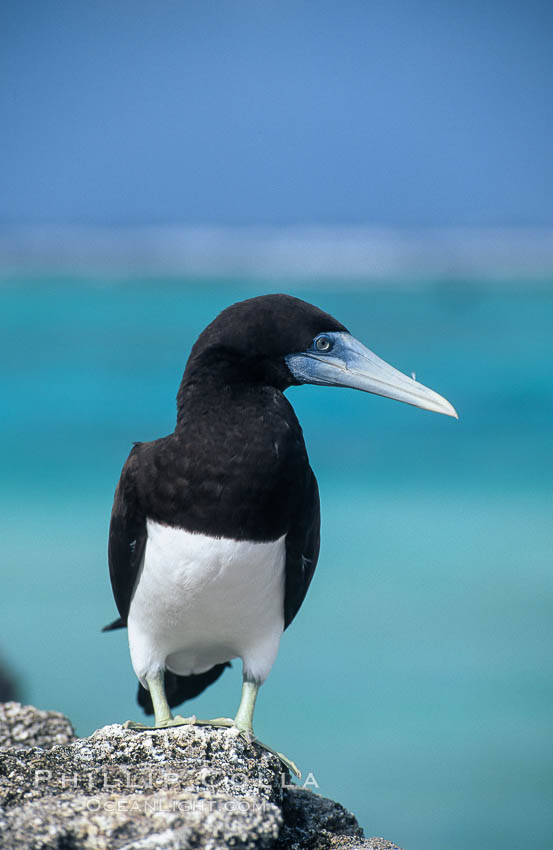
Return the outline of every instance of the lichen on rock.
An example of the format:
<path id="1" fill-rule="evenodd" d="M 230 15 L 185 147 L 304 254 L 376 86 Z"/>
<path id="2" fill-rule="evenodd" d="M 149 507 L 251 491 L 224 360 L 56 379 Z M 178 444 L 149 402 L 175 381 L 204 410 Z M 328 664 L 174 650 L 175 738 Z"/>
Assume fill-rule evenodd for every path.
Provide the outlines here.
<path id="1" fill-rule="evenodd" d="M 236 730 L 197 726 L 135 732 L 118 725 L 106 726 L 87 738 L 74 738 L 70 722 L 55 712 L 43 712 L 13 703 L 0 706 L 0 730 L 5 747 L 0 753 L 0 846 L 25 850 L 188 850 L 192 848 L 248 850 L 263 848 L 278 850 L 325 850 L 329 848 L 391 850 L 397 846 L 379 839 L 364 839 L 355 817 L 341 806 L 310 791 L 290 786 L 277 757 L 238 736 Z"/>
<path id="2" fill-rule="evenodd" d="M 67 744 L 75 738 L 74 730 L 70 721 L 60 712 L 40 710 L 32 706 L 24 706 L 17 702 L 9 702 L 0 702 L 0 749 L 11 747 L 50 747 L 56 744 L 61 745 Z"/>

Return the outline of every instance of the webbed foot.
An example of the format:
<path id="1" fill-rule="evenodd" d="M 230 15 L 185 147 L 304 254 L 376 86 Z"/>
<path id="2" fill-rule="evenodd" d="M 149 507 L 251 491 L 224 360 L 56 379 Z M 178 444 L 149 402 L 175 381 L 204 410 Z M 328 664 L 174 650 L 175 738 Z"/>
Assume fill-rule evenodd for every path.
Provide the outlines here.
<path id="1" fill-rule="evenodd" d="M 166 720 L 161 721 L 150 726 L 132 721 L 127 721 L 123 724 L 124 728 L 138 731 L 162 729 L 183 725 L 196 725 L 196 719 L 195 715 L 188 717 L 184 717 L 177 715 Z"/>
<path id="2" fill-rule="evenodd" d="M 256 737 L 251 726 L 245 725 L 243 727 L 235 722 L 233 724 L 238 731 L 241 737 L 249 744 L 254 743 L 277 757 L 280 761 L 282 765 L 299 779 L 301 779 L 301 772 L 295 763 L 283 754 L 277 751 L 265 744 Z"/>
<path id="3" fill-rule="evenodd" d="M 209 719 L 204 720 L 200 719 L 196 719 L 196 725 L 222 727 L 228 728 L 234 726 L 234 720 L 230 718 L 220 717 L 219 718 Z"/>
<path id="4" fill-rule="evenodd" d="M 299 779 L 301 779 L 301 772 L 295 763 L 295 762 L 290 759 L 283 754 L 265 744 L 253 735 L 249 733 L 240 732 L 241 736 L 249 743 L 254 743 L 277 757 L 280 761 L 282 765 Z"/>

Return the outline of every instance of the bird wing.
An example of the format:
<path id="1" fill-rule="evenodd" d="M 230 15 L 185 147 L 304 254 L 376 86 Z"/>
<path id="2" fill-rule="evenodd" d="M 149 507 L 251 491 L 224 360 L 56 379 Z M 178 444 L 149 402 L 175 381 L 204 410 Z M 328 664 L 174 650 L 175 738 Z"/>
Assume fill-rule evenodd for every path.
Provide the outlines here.
<path id="1" fill-rule="evenodd" d="M 115 494 L 110 524 L 108 548 L 108 557 L 111 583 L 115 600 L 121 619 L 116 621 L 105 629 L 122 627 L 126 625 L 133 591 L 144 552 L 147 538 L 146 517 L 138 496 L 136 477 L 138 461 L 137 453 L 140 444 L 136 444 L 133 448 L 123 468 Z"/>
<path id="2" fill-rule="evenodd" d="M 319 553 L 320 537 L 320 511 L 318 487 L 315 476 L 309 467 L 302 502 L 295 513 L 292 525 L 286 537 L 285 596 L 284 608 L 285 620 L 285 629 L 289 626 L 302 604 L 316 568 Z"/>

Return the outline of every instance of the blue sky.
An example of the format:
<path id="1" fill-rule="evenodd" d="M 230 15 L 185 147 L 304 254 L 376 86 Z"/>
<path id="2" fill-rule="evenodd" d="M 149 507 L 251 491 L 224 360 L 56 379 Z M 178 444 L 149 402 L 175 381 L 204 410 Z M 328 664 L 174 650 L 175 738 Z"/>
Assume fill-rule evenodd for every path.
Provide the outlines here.
<path id="1" fill-rule="evenodd" d="M 553 6 L 544 2 L 397 2 L 304 2 L 239 0 L 215 2 L 77 1 L 3 2 L 0 12 L 0 224 L 293 224 L 472 225 L 553 225 Z"/>

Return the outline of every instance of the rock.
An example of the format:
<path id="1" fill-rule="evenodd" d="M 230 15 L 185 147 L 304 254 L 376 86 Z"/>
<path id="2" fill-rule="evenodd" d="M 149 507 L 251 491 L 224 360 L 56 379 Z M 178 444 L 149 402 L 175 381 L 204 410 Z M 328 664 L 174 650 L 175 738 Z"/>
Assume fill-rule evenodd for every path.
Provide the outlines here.
<path id="1" fill-rule="evenodd" d="M 363 832 L 354 815 L 338 803 L 307 790 L 295 787 L 283 789 L 282 811 L 284 822 L 280 837 L 280 848 L 288 850 L 325 850 L 327 848 L 343 848 L 349 850 L 360 848 L 367 850 L 401 850 L 396 845 L 381 838 L 363 839 Z"/>
<path id="2" fill-rule="evenodd" d="M 7 842 L 6 846 L 28 850 L 53 850 L 82 848 L 88 850 L 187 850 L 191 848 L 216 848 L 231 847 L 241 850 L 274 847 L 283 820 L 277 807 L 267 803 L 261 808 L 255 798 L 243 798 L 241 806 L 229 795 L 207 795 L 181 794 L 178 801 L 167 791 L 154 795 L 116 795 L 100 794 L 93 797 L 65 795 L 56 800 L 52 798 L 18 807 L 0 819 L 0 832 Z"/>
<path id="3" fill-rule="evenodd" d="M 60 713 L 53 711 L 43 711 L 31 706 L 23 706 L 17 702 L 2 702 L 0 706 L 0 749 L 11 747 L 49 747 L 67 744 L 75 738 L 73 727 L 68 719 Z"/>
<path id="4" fill-rule="evenodd" d="M 198 726 L 183 726 L 165 730 L 131 731 L 117 725 L 103 727 L 88 738 L 75 739 L 69 720 L 55 712 L 45 712 L 11 703 L 0 707 L 2 740 L 11 742 L 0 754 L 0 846 L 30 850 L 216 850 L 227 847 L 236 850 L 326 850 L 332 848 L 375 850 L 393 850 L 396 846 L 381 839 L 365 839 L 354 816 L 337 803 L 289 784 L 277 757 L 240 738 L 235 730 Z"/>

